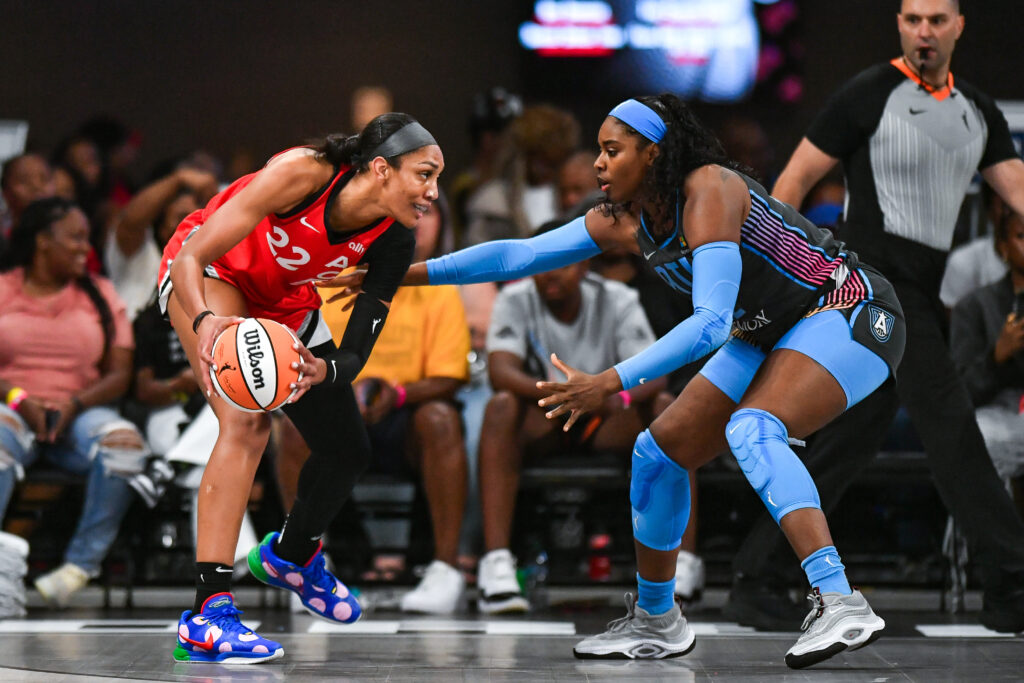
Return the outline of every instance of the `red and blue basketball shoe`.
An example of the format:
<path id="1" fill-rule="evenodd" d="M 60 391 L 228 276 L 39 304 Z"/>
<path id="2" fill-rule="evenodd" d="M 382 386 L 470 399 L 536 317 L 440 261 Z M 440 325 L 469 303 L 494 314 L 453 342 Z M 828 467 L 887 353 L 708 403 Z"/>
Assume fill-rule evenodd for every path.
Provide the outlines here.
<path id="1" fill-rule="evenodd" d="M 295 592 L 301 599 L 303 605 L 311 614 L 334 622 L 353 623 L 361 616 L 361 608 L 356 598 L 346 586 L 326 569 L 322 543 L 311 559 L 304 565 L 300 566 L 279 558 L 273 550 L 279 536 L 278 532 L 271 532 L 255 547 L 248 554 L 248 565 L 253 575 L 263 583 Z"/>
<path id="2" fill-rule="evenodd" d="M 234 606 L 232 594 L 224 592 L 211 596 L 205 601 L 199 614 L 195 614 L 190 610 L 184 611 L 179 621 L 177 646 L 173 652 L 174 660 L 181 662 L 215 662 L 231 664 L 252 664 L 270 661 L 282 657 L 285 652 L 281 644 L 262 638 L 240 622 L 239 615 L 243 613 Z"/>

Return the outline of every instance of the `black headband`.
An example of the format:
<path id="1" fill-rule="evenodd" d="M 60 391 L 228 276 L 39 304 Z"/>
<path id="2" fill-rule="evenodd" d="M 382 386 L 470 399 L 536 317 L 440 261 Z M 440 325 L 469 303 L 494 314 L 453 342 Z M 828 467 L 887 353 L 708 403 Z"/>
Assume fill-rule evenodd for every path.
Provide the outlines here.
<path id="1" fill-rule="evenodd" d="M 390 135 L 367 156 L 368 161 L 377 157 L 392 158 L 425 146 L 437 144 L 432 135 L 420 124 L 416 121 L 407 124 Z"/>

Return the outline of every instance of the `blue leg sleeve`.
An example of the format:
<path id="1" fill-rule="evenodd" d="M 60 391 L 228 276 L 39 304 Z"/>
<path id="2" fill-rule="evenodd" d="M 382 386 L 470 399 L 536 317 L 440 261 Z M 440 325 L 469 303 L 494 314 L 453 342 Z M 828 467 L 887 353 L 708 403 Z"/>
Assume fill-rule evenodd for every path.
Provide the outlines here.
<path id="1" fill-rule="evenodd" d="M 678 547 L 687 525 L 690 511 L 689 477 L 687 470 L 668 457 L 656 443 L 649 430 L 645 430 L 637 438 L 632 457 L 632 472 L 630 490 L 634 536 L 640 543 L 655 550 L 668 551 Z"/>
<path id="2" fill-rule="evenodd" d="M 789 446 L 787 430 L 780 420 L 766 411 L 754 409 L 740 409 L 733 414 L 727 426 L 727 438 L 730 448 L 746 477 L 763 501 L 777 523 L 788 513 L 801 508 L 821 508 L 815 484 L 803 464 Z"/>

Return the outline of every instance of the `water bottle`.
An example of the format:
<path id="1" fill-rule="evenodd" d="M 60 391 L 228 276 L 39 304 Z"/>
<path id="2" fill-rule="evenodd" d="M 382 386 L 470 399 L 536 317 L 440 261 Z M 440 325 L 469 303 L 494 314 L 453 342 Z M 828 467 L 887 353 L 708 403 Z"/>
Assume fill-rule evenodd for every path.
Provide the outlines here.
<path id="1" fill-rule="evenodd" d="M 548 605 L 547 583 L 549 568 L 549 560 L 548 555 L 545 550 L 541 549 L 532 561 L 530 569 L 530 589 L 528 593 L 530 604 L 535 609 L 545 609 Z"/>
<path id="2" fill-rule="evenodd" d="M 611 536 L 606 533 L 595 533 L 590 536 L 588 544 L 590 551 L 588 574 L 590 580 L 601 582 L 610 580 L 612 567 L 610 554 L 611 544 Z"/>

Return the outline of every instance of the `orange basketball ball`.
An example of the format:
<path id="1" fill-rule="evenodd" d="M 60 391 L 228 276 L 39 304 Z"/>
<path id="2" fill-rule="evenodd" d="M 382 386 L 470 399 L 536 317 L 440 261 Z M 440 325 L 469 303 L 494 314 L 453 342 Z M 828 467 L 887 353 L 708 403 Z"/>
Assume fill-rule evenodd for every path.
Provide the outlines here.
<path id="1" fill-rule="evenodd" d="M 272 411 L 282 405 L 296 392 L 289 386 L 301 378 L 301 373 L 291 367 L 292 363 L 300 360 L 300 355 L 293 347 L 297 339 L 292 331 L 280 323 L 264 318 L 246 318 L 243 322 L 226 328 L 215 340 L 212 353 L 216 370 L 211 367 L 210 374 L 217 393 L 232 406 L 246 412 Z"/>

